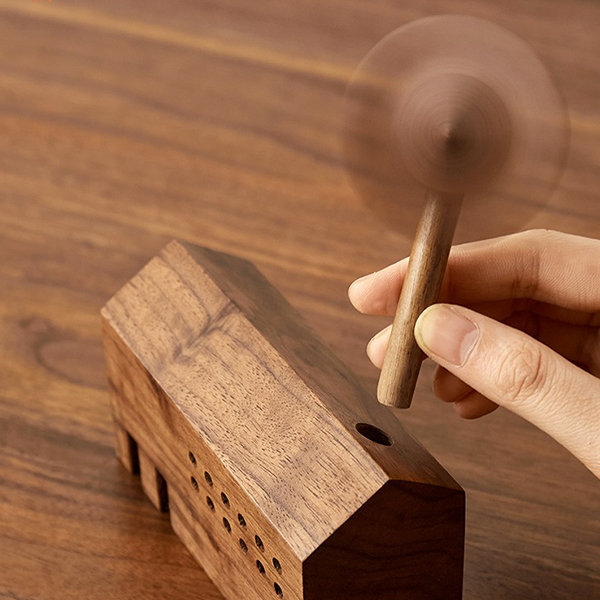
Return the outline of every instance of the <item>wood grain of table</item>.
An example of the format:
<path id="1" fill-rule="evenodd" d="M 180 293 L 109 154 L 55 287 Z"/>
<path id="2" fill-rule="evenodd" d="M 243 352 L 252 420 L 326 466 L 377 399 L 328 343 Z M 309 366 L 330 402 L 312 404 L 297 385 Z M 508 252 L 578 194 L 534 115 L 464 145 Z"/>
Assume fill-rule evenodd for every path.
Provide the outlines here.
<path id="1" fill-rule="evenodd" d="M 411 239 L 384 228 L 361 204 L 347 184 L 338 156 L 344 86 L 355 64 L 382 35 L 412 18 L 448 11 L 447 2 L 375 0 L 218 1 L 0 0 L 0 597 L 16 600 L 222 598 L 170 529 L 169 518 L 154 511 L 135 480 L 115 460 L 101 344 L 99 310 L 106 300 L 172 237 L 250 258 L 301 312 L 323 339 L 374 391 L 377 373 L 364 356 L 364 344 L 387 320 L 357 315 L 346 300 L 346 288 L 352 279 L 407 255 Z M 600 483 L 567 452 L 535 428 L 502 410 L 474 423 L 461 421 L 431 394 L 432 364 L 426 364 L 413 406 L 399 418 L 468 491 L 465 600 L 594 600 L 600 598 Z M 591 0 L 459 1 L 450 10 L 489 18 L 529 39 L 552 70 L 569 106 L 572 130 L 570 155 L 561 186 L 533 225 L 599 237 L 598 194 L 600 187 L 600 3 Z"/>

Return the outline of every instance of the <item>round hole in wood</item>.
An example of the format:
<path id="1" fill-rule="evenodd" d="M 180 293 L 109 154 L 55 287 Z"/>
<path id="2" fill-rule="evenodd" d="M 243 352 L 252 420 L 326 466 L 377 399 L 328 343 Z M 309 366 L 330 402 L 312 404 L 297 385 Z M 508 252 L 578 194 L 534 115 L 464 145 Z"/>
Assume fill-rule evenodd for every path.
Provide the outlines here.
<path id="1" fill-rule="evenodd" d="M 265 574 L 265 569 L 261 561 L 257 559 L 256 564 L 257 568 L 259 572 L 263 575 Z"/>
<path id="2" fill-rule="evenodd" d="M 228 508 L 229 508 L 230 504 L 229 500 L 227 496 L 224 492 L 221 492 L 221 499 L 224 505 Z"/>
<path id="3" fill-rule="evenodd" d="M 226 530 L 230 533 L 231 533 L 231 526 L 227 518 L 224 517 L 223 520 L 223 524 Z"/>
<path id="4" fill-rule="evenodd" d="M 239 540 L 239 544 L 244 553 L 246 553 L 248 552 L 248 548 L 246 543 L 241 537 Z"/>
<path id="5" fill-rule="evenodd" d="M 194 489 L 194 490 L 198 491 L 199 488 L 197 480 L 196 481 L 195 477 L 191 476 L 190 479 L 191 484 Z"/>
<path id="6" fill-rule="evenodd" d="M 209 486 L 213 487 L 213 481 L 211 476 L 209 472 L 205 471 L 204 473 L 204 477 Z"/>
<path id="7" fill-rule="evenodd" d="M 195 456 L 193 452 L 191 451 L 190 450 L 188 456 L 191 463 L 195 465 L 197 464 L 197 461 Z"/>
<path id="8" fill-rule="evenodd" d="M 264 552 L 264 545 L 262 540 L 257 534 L 255 537 L 255 543 L 258 549 Z"/>
<path id="9" fill-rule="evenodd" d="M 208 496 L 207 495 L 206 500 L 207 504 L 210 509 L 210 510 L 214 512 L 215 508 L 213 500 Z"/>
<path id="10" fill-rule="evenodd" d="M 371 441 L 380 445 L 388 446 L 392 446 L 392 441 L 390 437 L 382 430 L 375 426 L 367 423 L 356 423 L 356 429 L 362 436 Z"/>
<path id="11" fill-rule="evenodd" d="M 274 557 L 272 560 L 273 565 L 276 571 L 280 574 L 282 573 L 282 568 L 280 562 L 277 558 Z"/>
<path id="12" fill-rule="evenodd" d="M 274 590 L 278 597 L 283 598 L 283 592 L 281 587 L 276 581 L 274 584 Z"/>
<path id="13" fill-rule="evenodd" d="M 237 516 L 238 520 L 238 521 L 241 527 L 246 528 L 247 524 L 245 519 L 243 515 L 240 513 L 239 512 Z"/>

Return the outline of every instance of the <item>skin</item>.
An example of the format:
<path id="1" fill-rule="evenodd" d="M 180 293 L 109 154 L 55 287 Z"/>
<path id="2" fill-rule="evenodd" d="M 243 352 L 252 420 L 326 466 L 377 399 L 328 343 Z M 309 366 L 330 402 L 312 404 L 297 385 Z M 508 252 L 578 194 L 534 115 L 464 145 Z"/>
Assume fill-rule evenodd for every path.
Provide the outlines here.
<path id="1" fill-rule="evenodd" d="M 434 391 L 442 401 L 452 403 L 460 416 L 469 419 L 481 417 L 502 406 L 522 416 L 556 439 L 577 457 L 600 479 L 600 241 L 551 231 L 535 230 L 504 237 L 456 246 L 451 251 L 439 303 L 422 312 L 415 328 L 415 337 L 424 352 L 438 364 L 434 381 Z M 393 316 L 409 260 L 405 259 L 356 281 L 349 287 L 349 298 L 360 313 Z M 381 369 L 391 326 L 375 336 L 367 345 L 367 355 Z"/>

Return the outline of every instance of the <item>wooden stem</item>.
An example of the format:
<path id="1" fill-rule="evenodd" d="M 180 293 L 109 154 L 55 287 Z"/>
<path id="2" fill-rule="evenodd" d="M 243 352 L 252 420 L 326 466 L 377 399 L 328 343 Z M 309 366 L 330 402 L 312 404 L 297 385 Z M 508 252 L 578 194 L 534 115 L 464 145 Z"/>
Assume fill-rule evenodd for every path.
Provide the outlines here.
<path id="1" fill-rule="evenodd" d="M 405 409 L 410 406 L 423 357 L 422 352 L 414 339 L 414 326 L 422 311 L 437 300 L 443 279 L 455 229 L 462 202 L 462 197 L 430 191 L 427 200 L 426 205 L 418 226 L 410 257 L 408 269 L 403 285 L 393 325 L 390 339 L 378 385 L 377 394 L 380 403 Z"/>

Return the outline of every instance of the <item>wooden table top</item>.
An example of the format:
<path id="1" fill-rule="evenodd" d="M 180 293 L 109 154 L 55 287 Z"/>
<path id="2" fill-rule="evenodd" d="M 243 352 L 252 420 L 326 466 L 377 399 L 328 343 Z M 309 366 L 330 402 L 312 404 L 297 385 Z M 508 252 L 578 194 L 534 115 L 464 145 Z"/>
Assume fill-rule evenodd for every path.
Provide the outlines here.
<path id="1" fill-rule="evenodd" d="M 104 302 L 170 239 L 176 237 L 253 260 L 345 362 L 374 390 L 377 374 L 364 355 L 364 344 L 387 321 L 358 315 L 345 298 L 350 280 L 407 255 L 411 239 L 383 228 L 351 192 L 339 161 L 340 114 L 345 84 L 354 65 L 383 34 L 411 19 L 448 10 L 443 0 L 413 2 L 380 0 L 210 1 L 0 0 L 0 480 L 0 597 L 17 600 L 221 598 L 218 592 L 172 532 L 167 516 L 156 513 L 133 478 L 116 462 L 100 338 L 99 311 Z M 582 465 L 541 432 L 503 410 L 476 422 L 462 422 L 430 393 L 432 365 L 426 365 L 412 409 L 399 415 L 403 422 L 465 488 L 469 498 L 464 599 L 552 599 L 589 600 L 600 598 L 600 484 Z M 502 1 L 453 3 L 452 10 L 489 18 L 529 39 L 553 71 L 571 110 L 572 137 L 567 170 L 548 210 L 533 224 L 598 237 L 598 191 L 600 187 L 600 4 L 587 0 Z"/>

